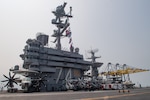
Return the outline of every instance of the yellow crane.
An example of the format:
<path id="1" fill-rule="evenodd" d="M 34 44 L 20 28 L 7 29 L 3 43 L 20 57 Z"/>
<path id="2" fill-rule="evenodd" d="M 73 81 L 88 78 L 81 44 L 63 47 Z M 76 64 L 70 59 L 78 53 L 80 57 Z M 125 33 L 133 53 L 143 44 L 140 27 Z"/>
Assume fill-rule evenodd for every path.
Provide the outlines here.
<path id="1" fill-rule="evenodd" d="M 99 75 L 103 75 L 107 77 L 105 78 L 109 80 L 112 79 L 113 79 L 113 81 L 114 83 L 118 81 L 119 78 L 121 78 L 120 83 L 121 81 L 123 85 L 127 88 L 134 88 L 132 87 L 136 84 L 131 82 L 133 81 L 131 81 L 130 78 L 129 74 L 137 73 L 141 72 L 150 71 L 146 69 L 142 69 L 129 66 L 125 64 L 123 65 L 121 65 L 117 63 L 116 65 L 109 63 L 108 63 L 104 71 L 99 74 Z"/>
<path id="2" fill-rule="evenodd" d="M 120 68 L 118 69 L 116 68 L 116 69 L 115 68 L 111 68 L 112 69 L 106 70 L 106 71 L 100 73 L 100 75 L 105 75 L 106 76 L 106 75 L 112 75 L 112 76 L 116 76 L 117 75 L 133 74 L 133 73 L 145 72 L 145 71 L 150 71 L 150 70 L 147 69 L 134 68 L 134 67 L 131 67 L 125 64 L 123 66 L 120 66 Z M 107 67 L 109 67 L 110 66 L 110 64 L 112 65 L 111 63 L 108 63 L 108 66 Z M 116 64 L 116 67 L 117 67 L 118 64 Z M 114 66 L 115 67 L 115 66 Z M 107 69 L 108 69 L 108 68 Z M 112 70 L 113 69 L 113 70 Z"/>

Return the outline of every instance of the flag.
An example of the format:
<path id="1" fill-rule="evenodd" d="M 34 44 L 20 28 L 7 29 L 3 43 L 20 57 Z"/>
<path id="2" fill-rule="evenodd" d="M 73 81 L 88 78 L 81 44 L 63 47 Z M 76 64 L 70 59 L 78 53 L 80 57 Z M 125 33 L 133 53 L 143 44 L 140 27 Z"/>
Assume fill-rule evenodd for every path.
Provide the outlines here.
<path id="1" fill-rule="evenodd" d="M 68 36 L 69 37 L 71 37 L 71 31 Z"/>
<path id="2" fill-rule="evenodd" d="M 70 51 L 73 52 L 74 50 L 73 44 L 71 44 L 70 47 Z"/>
<path id="3" fill-rule="evenodd" d="M 69 43 L 69 45 L 72 41 L 72 38 L 70 38 Z"/>
<path id="4" fill-rule="evenodd" d="M 72 44 L 71 43 L 70 48 L 72 48 Z"/>
<path id="5" fill-rule="evenodd" d="M 67 37 L 71 37 L 71 32 L 69 28 L 67 31 L 66 29 L 66 35 Z"/>

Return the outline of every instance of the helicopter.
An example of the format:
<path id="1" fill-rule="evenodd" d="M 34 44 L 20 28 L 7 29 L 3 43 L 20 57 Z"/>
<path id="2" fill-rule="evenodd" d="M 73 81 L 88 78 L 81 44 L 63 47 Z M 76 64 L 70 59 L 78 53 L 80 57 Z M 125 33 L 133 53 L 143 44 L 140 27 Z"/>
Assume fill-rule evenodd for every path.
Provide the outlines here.
<path id="1" fill-rule="evenodd" d="M 7 87 L 7 92 L 13 93 L 18 91 L 18 89 L 16 88 L 14 88 L 14 83 L 17 85 L 21 86 L 21 87 L 24 93 L 25 92 L 39 92 L 41 91 L 41 87 L 44 86 L 46 89 L 46 86 L 44 82 L 45 81 L 47 80 L 44 78 L 48 76 L 44 75 L 46 76 L 40 76 L 43 74 L 41 73 L 40 72 L 27 69 L 24 69 L 20 70 L 10 70 L 9 73 L 9 77 L 3 74 L 3 76 L 7 79 L 0 82 L 7 82 L 5 86 L 3 87 Z M 22 75 L 20 76 L 22 77 L 15 78 L 16 74 Z M 34 74 L 34 77 L 28 77 L 29 74 Z M 14 73 L 12 76 L 11 73 Z"/>
<path id="2" fill-rule="evenodd" d="M 18 89 L 16 88 L 14 88 L 14 83 L 18 85 L 17 80 L 19 78 L 15 78 L 15 75 L 17 74 L 11 75 L 11 72 L 9 72 L 9 76 L 3 75 L 3 76 L 7 79 L 0 82 L 7 82 L 5 86 L 3 87 L 7 87 L 7 92 L 12 92 L 10 93 L 17 92 Z"/>

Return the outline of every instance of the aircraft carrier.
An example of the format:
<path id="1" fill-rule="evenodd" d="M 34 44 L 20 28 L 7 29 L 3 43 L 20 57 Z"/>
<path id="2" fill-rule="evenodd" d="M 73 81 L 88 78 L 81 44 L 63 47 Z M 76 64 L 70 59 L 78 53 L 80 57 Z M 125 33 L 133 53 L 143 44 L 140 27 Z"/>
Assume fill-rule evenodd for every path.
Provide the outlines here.
<path id="1" fill-rule="evenodd" d="M 52 24 L 56 26 L 56 28 L 51 36 L 55 38 L 56 39 L 52 42 L 56 44 L 55 48 L 49 47 L 48 48 L 49 35 L 48 35 L 41 33 L 37 33 L 35 39 L 27 39 L 26 44 L 23 50 L 24 52 L 19 56 L 21 57 L 23 61 L 23 65 L 22 67 L 17 65 L 13 68 L 9 69 L 11 70 L 9 71 L 15 73 L 12 77 L 10 73 L 8 78 L 5 74 L 4 77 L 8 79 L 8 80 L 1 81 L 4 82 L 8 81 L 8 83 L 4 86 L 8 88 L 8 92 L 15 92 L 14 86 L 13 83 L 20 84 L 21 88 L 26 92 L 43 91 L 60 91 L 70 89 L 75 89 L 77 90 L 79 86 L 75 86 L 72 84 L 80 80 L 84 77 L 84 73 L 90 69 L 91 65 L 93 69 L 92 73 L 94 74 L 91 76 L 96 77 L 98 76 L 98 72 L 97 67 L 101 67 L 102 63 L 96 63 L 89 61 L 85 61 L 83 57 L 83 55 L 79 54 L 79 49 L 78 47 L 74 47 L 72 43 L 71 42 L 71 35 L 72 33 L 70 29 L 70 25 L 69 20 L 73 17 L 72 14 L 72 7 L 70 7 L 70 9 L 69 13 L 64 12 L 67 4 L 66 1 L 64 4 L 57 7 L 55 11 L 52 11 L 55 17 L 55 18 L 51 20 Z M 62 50 L 61 38 L 70 38 L 70 51 Z M 17 74 L 24 76 L 22 79 L 14 77 Z M 92 58 L 90 59 L 94 59 L 96 58 Z"/>

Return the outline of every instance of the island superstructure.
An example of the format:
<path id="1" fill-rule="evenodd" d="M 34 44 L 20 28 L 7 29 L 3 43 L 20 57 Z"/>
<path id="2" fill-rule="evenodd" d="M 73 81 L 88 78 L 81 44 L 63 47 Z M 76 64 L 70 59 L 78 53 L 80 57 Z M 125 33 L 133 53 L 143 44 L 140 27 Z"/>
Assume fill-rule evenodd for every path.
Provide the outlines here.
<path id="1" fill-rule="evenodd" d="M 79 48 L 74 48 L 71 44 L 70 51 L 68 51 L 62 50 L 61 39 L 63 37 L 69 37 L 67 36 L 71 33 L 67 33 L 69 26 L 70 26 L 69 19 L 72 18 L 71 11 L 72 11 L 72 7 L 70 7 L 70 11 L 67 15 L 64 10 L 67 3 L 64 3 L 64 4 L 57 7 L 55 11 L 51 12 L 55 15 L 55 19 L 52 19 L 52 24 L 56 26 L 56 30 L 55 28 L 53 35 L 52 33 L 52 37 L 55 37 L 56 48 L 52 48 L 47 46 L 49 38 L 49 35 L 43 34 L 44 33 L 39 33 L 37 34 L 35 39 L 29 39 L 26 41 L 26 45 L 24 49 L 24 53 L 20 55 L 23 61 L 23 69 L 29 71 L 21 71 L 21 69 L 17 66 L 16 65 L 14 69 L 11 70 L 15 73 L 19 73 L 18 74 L 24 73 L 22 74 L 32 82 L 29 84 L 25 83 L 24 85 L 22 82 L 22 89 L 26 90 L 27 91 L 51 91 L 66 90 L 66 84 L 65 84 L 68 79 L 77 79 L 83 77 L 85 71 L 89 70 L 92 63 L 89 61 L 85 61 L 83 57 L 83 55 L 79 54 Z"/>

